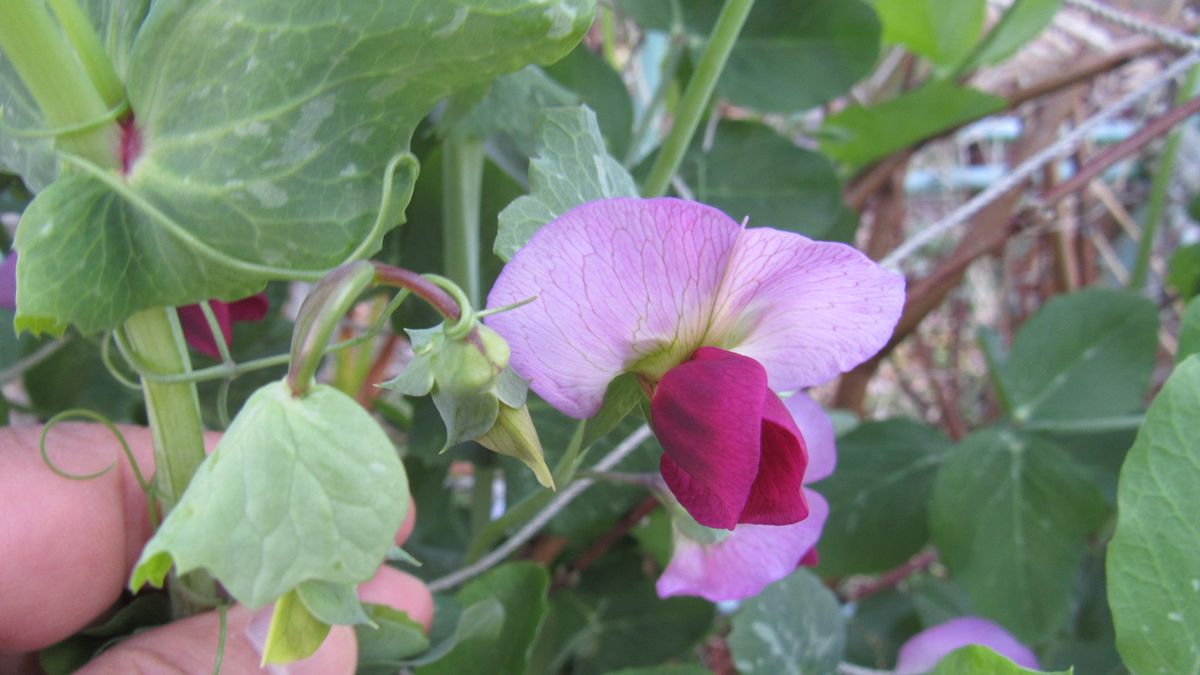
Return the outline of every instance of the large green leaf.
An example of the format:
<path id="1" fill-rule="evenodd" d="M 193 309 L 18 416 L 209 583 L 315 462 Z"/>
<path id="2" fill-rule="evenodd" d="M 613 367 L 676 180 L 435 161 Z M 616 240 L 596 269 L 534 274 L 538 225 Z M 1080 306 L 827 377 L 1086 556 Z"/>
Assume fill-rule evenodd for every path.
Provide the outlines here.
<path id="1" fill-rule="evenodd" d="M 1005 361 L 998 371 L 1013 417 L 1018 421 L 1092 419 L 1134 412 L 1141 408 L 1157 351 L 1157 313 L 1153 302 L 1132 293 L 1093 289 L 1052 299 L 1021 328 Z"/>
<path id="2" fill-rule="evenodd" d="M 886 42 L 902 44 L 913 52 L 927 57 L 940 66 L 952 66 L 957 64 L 975 44 L 980 36 L 986 12 L 986 0 L 955 0 L 948 2 L 941 0 L 873 0 L 883 25 L 883 37 Z"/>
<path id="3" fill-rule="evenodd" d="M 1123 468 L 1118 493 L 1118 525 L 1108 551 L 1108 593 L 1116 629 L 1118 651 L 1134 673 L 1200 673 L 1200 565 L 1200 437 L 1196 426 L 1200 416 L 1200 357 L 1193 356 L 1180 364 L 1157 396 Z"/>
<path id="4" fill-rule="evenodd" d="M 418 669 L 418 675 L 426 675 L 486 672 L 501 675 L 520 675 L 525 672 L 529 653 L 548 610 L 547 594 L 549 586 L 549 578 L 545 568 L 529 562 L 521 562 L 504 565 L 469 583 L 456 596 L 456 601 L 468 608 L 477 604 L 497 600 L 502 604 L 504 611 L 503 628 L 493 641 L 475 640 L 462 642 L 440 659 Z"/>
<path id="5" fill-rule="evenodd" d="M 530 194 L 517 199 L 499 214 L 499 229 L 494 248 L 496 254 L 505 260 L 510 259 L 538 229 L 574 206 L 601 198 L 637 196 L 637 189 L 630 175 L 619 162 L 609 156 L 594 114 L 587 106 L 543 110 L 539 118 L 538 151 L 529 168 Z"/>
<path id="6" fill-rule="evenodd" d="M 1062 0 L 1016 0 L 1005 12 L 999 21 L 986 35 L 965 64 L 964 71 L 1003 61 L 1035 37 L 1050 23 L 1061 7 Z"/>
<path id="7" fill-rule="evenodd" d="M 38 192 L 52 182 L 58 172 L 52 138 L 29 136 L 22 132 L 44 132 L 48 126 L 32 97 L 21 81 L 10 61 L 0 51 L 0 109 L 4 110 L 0 129 L 0 170 L 19 174 L 31 190 Z M 89 17 L 118 75 L 124 77 L 128 65 L 130 49 L 137 31 L 146 13 L 150 0 L 80 0 L 79 5 Z"/>
<path id="8" fill-rule="evenodd" d="M 846 241 L 853 238 L 854 229 L 840 226 L 856 221 L 842 201 L 842 186 L 830 161 L 823 155 L 800 148 L 765 125 L 753 122 L 723 121 L 718 125 L 710 146 L 701 135 L 690 148 L 681 165 L 679 175 L 692 191 L 697 200 L 721 209 L 737 220 L 749 216 L 752 224 L 793 231 L 818 239 Z"/>
<path id="9" fill-rule="evenodd" d="M 1167 280 L 1168 284 L 1177 290 L 1183 299 L 1190 300 L 1200 292 L 1200 243 L 1177 247 L 1171 255 Z"/>
<path id="10" fill-rule="evenodd" d="M 629 92 L 621 75 L 602 57 L 591 51 L 586 43 L 582 43 L 563 60 L 545 68 L 545 72 L 559 83 L 577 93 L 583 102 L 596 113 L 599 127 L 607 143 L 610 154 L 616 157 L 624 157 L 631 140 L 634 114 Z"/>
<path id="11" fill-rule="evenodd" d="M 154 3 L 134 42 L 129 69 L 129 97 L 142 138 L 142 153 L 125 177 L 88 167 L 38 196 L 20 227 L 19 328 L 55 331 L 72 322 L 87 332 L 111 327 L 139 308 L 245 295 L 272 278 L 312 278 L 347 259 L 372 254 L 384 232 L 398 223 L 416 177 L 416 162 L 407 152 L 412 130 L 438 99 L 534 61 L 551 61 L 568 52 L 591 21 L 592 0 L 483 0 L 329 3 L 302 5 L 273 0 L 231 3 L 218 0 L 165 0 Z"/>
<path id="12" fill-rule="evenodd" d="M 728 639 L 735 667 L 745 675 L 833 675 L 842 659 L 845 646 L 845 627 L 837 600 L 818 578 L 805 570 L 800 570 L 772 585 L 759 595 L 747 601 L 733 620 L 733 629 Z"/>
<path id="13" fill-rule="evenodd" d="M 360 405 L 334 388 L 318 384 L 303 398 L 294 398 L 284 381 L 266 386 L 251 397 L 211 455 L 202 463 L 181 499 L 143 551 L 130 584 L 135 590 L 148 581 L 160 587 L 173 561 L 179 574 L 200 568 L 208 569 L 237 600 L 251 607 L 264 606 L 305 581 L 319 580 L 339 584 L 358 584 L 372 577 L 385 557 L 407 509 L 408 493 L 404 470 L 387 435 Z"/>
<path id="14" fill-rule="evenodd" d="M 1071 675 L 1072 670 L 1054 672 L 1030 670 L 1016 665 L 1012 661 L 983 646 L 973 645 L 958 649 L 942 659 L 931 672 L 930 675 L 1034 675 L 1041 673 L 1048 675 Z"/>
<path id="15" fill-rule="evenodd" d="M 1002 110 L 1006 104 L 1005 99 L 970 88 L 943 81 L 935 81 L 887 101 L 867 107 L 857 105 L 849 107 L 829 117 L 822 128 L 821 150 L 834 158 L 855 167 L 863 166 L 962 123 L 972 121 Z"/>
<path id="16" fill-rule="evenodd" d="M 951 454 L 953 447 L 945 437 L 933 428 L 911 421 L 899 419 L 862 425 L 838 439 L 838 468 L 830 477 L 814 486 L 830 503 L 830 514 L 819 545 L 820 570 L 823 575 L 835 576 L 882 571 L 903 563 L 929 541 L 927 505 L 938 468 Z"/>
<path id="17" fill-rule="evenodd" d="M 1046 637 L 1066 621 L 1073 579 L 1083 554 L 1087 535 L 1101 524 L 1108 510 L 1102 496 L 1077 464 L 1060 447 L 1038 437 L 988 429 L 969 436 L 937 474 L 930 506 L 931 529 L 942 558 L 981 614 L 995 620 L 1029 643 Z"/>
<path id="18" fill-rule="evenodd" d="M 766 112 L 796 112 L 820 105 L 844 93 L 874 67 L 879 52 L 880 26 L 875 13 L 868 4 L 859 0 L 811 0 L 801 3 L 790 0 L 758 0 L 749 15 L 717 86 L 717 94 L 738 105 Z M 707 39 L 724 2 L 720 0 L 685 0 L 678 3 L 682 11 L 684 28 L 698 41 Z M 621 6 L 645 26 L 661 30 L 670 30 L 672 22 L 671 2 L 664 0 L 621 0 Z"/>

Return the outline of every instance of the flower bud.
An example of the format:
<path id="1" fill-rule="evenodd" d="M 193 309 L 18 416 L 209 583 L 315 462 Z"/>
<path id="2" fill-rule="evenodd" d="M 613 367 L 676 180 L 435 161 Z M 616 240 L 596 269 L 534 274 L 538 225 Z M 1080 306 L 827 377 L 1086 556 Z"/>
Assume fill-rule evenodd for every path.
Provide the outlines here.
<path id="1" fill-rule="evenodd" d="M 485 325 L 478 323 L 467 336 L 459 340 L 444 337 L 440 348 L 431 354 L 430 363 L 433 374 L 439 388 L 446 393 L 456 396 L 479 394 L 491 389 L 502 371 L 508 366 L 509 348 L 505 340 Z"/>
<path id="2" fill-rule="evenodd" d="M 497 453 L 516 458 L 528 466 L 542 486 L 554 489 L 554 480 L 545 462 L 543 450 L 527 406 L 516 408 L 500 403 L 498 419 L 489 431 L 476 439 L 478 443 Z"/>

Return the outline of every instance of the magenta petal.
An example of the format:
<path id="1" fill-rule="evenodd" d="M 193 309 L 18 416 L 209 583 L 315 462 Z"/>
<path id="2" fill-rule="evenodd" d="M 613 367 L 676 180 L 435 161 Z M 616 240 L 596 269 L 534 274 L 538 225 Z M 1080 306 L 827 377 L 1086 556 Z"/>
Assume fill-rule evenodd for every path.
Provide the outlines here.
<path id="1" fill-rule="evenodd" d="M 652 427 L 665 452 L 660 463 L 660 471 L 668 486 L 680 503 L 697 522 L 706 527 L 732 529 L 738 521 L 759 472 L 759 453 L 764 402 L 767 396 L 775 397 L 766 388 L 766 375 L 761 366 L 751 359 L 715 348 L 701 348 L 690 360 L 668 371 L 659 383 L 651 402 Z"/>
<path id="2" fill-rule="evenodd" d="M 944 657 L 957 649 L 970 645 L 982 645 L 1006 657 L 1021 667 L 1036 670 L 1040 669 L 1040 665 L 1034 653 L 1001 627 L 990 621 L 976 617 L 960 617 L 920 632 L 904 644 L 899 651 L 896 671 L 897 675 L 911 675 L 928 672 Z"/>
<path id="3" fill-rule="evenodd" d="M 832 421 L 819 404 L 802 392 L 798 392 L 784 400 L 784 404 L 790 413 L 803 438 L 808 455 L 808 464 L 804 477 L 804 484 L 810 484 L 821 480 L 832 474 L 836 465 L 836 451 L 834 427 Z"/>
<path id="4" fill-rule="evenodd" d="M 737 526 L 729 536 L 717 543 L 705 545 L 677 535 L 671 560 L 655 586 L 659 596 L 694 595 L 714 602 L 743 599 L 756 595 L 770 584 L 791 574 L 814 547 L 819 538 L 828 514 L 828 505 L 820 495 L 806 490 L 810 511 L 809 517 L 801 522 L 784 526 L 774 526 L 743 524 Z"/>
<path id="5" fill-rule="evenodd" d="M 751 489 L 749 498 L 738 522 L 768 525 L 785 525 L 799 522 L 808 516 L 808 508 L 801 488 L 808 460 L 804 440 L 791 415 L 777 395 L 768 391 L 764 401 L 761 431 L 761 445 L 758 475 Z"/>
<path id="6" fill-rule="evenodd" d="M 737 223 L 716 209 L 698 203 L 666 199 L 608 199 L 580 205 L 541 228 L 504 268 L 488 297 L 487 307 L 494 308 L 535 298 L 530 304 L 486 318 L 486 323 L 507 340 L 511 349 L 510 364 L 549 405 L 572 417 L 585 418 L 599 411 L 608 382 L 647 356 L 666 350 L 677 350 L 680 361 L 700 346 L 733 244 L 741 231 Z"/>
<path id="7" fill-rule="evenodd" d="M 186 341 L 196 351 L 213 359 L 220 359 L 219 351 L 216 340 L 202 311 L 198 304 L 178 307 L 178 314 Z M 210 301 L 210 306 L 216 319 L 227 345 L 232 337 L 231 328 L 232 323 L 228 305 L 220 301 Z"/>
<path id="8" fill-rule="evenodd" d="M 18 258 L 18 253 L 14 250 L 9 253 L 0 264 L 0 309 L 16 310 L 16 269 Z"/>
<path id="9" fill-rule="evenodd" d="M 228 304 L 230 319 L 234 322 L 256 322 L 262 320 L 266 315 L 269 309 L 269 299 L 265 293 L 259 293 L 233 302 Z"/>
<path id="10" fill-rule="evenodd" d="M 820 384 L 873 356 L 889 340 L 904 304 L 904 278 L 882 268 L 858 251 L 844 244 L 813 241 L 799 235 L 767 228 L 751 228 L 744 232 L 731 259 L 713 317 L 714 333 L 740 335 L 728 348 L 756 359 L 767 370 L 770 387 L 776 391 L 788 391 Z"/>

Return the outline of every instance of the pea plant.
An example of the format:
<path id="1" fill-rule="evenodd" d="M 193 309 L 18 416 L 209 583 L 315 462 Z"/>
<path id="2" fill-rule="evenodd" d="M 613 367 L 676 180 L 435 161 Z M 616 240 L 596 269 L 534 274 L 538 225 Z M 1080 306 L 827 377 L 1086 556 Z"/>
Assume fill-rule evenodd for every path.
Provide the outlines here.
<path id="1" fill-rule="evenodd" d="M 107 619 L 40 651 L 44 671 L 68 673 L 143 628 L 237 604 L 270 612 L 263 665 L 308 659 L 337 626 L 354 626 L 361 673 L 864 673 L 1195 672 L 1200 666 L 1200 432 L 1200 252 L 1187 239 L 1180 125 L 1195 113 L 1200 39 L 1089 0 L 914 2 L 907 0 L 242 0 L 4 0 L 0 15 L 0 212 L 20 214 L 0 275 L 0 301 L 15 330 L 2 341 L 5 419 L 41 422 L 44 468 L 76 482 L 44 449 L 57 424 L 71 418 L 150 427 L 154 464 L 135 467 L 154 528 Z M 970 124 L 1021 114 L 1024 128 L 1003 169 L 921 228 L 908 226 L 923 163 Z M 1033 84 L 994 85 L 1063 16 L 1134 35 Z M 357 593 L 383 564 L 397 566 L 425 581 L 437 600 L 432 628 Z M 1079 89 L 1135 60 L 1154 73 L 1105 96 L 1081 97 Z M 1115 120 L 1137 121 L 1117 144 L 1089 153 L 1098 130 Z M 420 519 L 402 549 L 395 538 L 414 503 Z M 1113 182 L 1140 194 L 1145 207 L 1121 201 Z M 206 455 L 205 430 L 223 432 Z"/>

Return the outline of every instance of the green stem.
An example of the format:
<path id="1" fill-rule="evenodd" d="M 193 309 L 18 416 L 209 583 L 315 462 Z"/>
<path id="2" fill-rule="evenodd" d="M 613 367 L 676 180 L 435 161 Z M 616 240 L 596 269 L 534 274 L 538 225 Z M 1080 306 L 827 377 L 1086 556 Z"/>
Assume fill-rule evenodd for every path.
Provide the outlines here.
<path id="1" fill-rule="evenodd" d="M 91 80 L 94 86 L 107 108 L 112 109 L 119 105 L 125 98 L 125 90 L 104 48 L 102 41 L 92 25 L 90 20 L 74 0 L 48 0 L 48 2 Z"/>
<path id="2" fill-rule="evenodd" d="M 643 196 L 656 197 L 665 194 L 705 112 L 709 101 L 739 34 L 754 4 L 754 0 L 727 0 L 717 20 L 695 72 L 686 89 L 672 129 L 662 147 L 642 190 Z"/>
<path id="3" fill-rule="evenodd" d="M 620 70 L 616 54 L 616 47 L 615 12 L 612 7 L 602 6 L 597 9 L 600 13 L 602 38 L 602 50 L 604 59 L 615 69 Z"/>
<path id="4" fill-rule="evenodd" d="M 668 51 L 663 60 L 659 82 L 635 128 L 623 162 L 624 166 L 630 168 L 638 158 L 637 153 L 644 144 L 646 136 L 650 130 L 659 111 L 665 102 L 674 80 L 675 73 L 681 61 L 686 45 L 686 35 L 680 28 L 669 37 Z"/>
<path id="5" fill-rule="evenodd" d="M 484 144 L 478 140 L 452 135 L 443 142 L 443 265 L 446 276 L 463 289 L 472 306 L 478 308 L 481 290 L 480 273 L 480 223 Z"/>
<path id="6" fill-rule="evenodd" d="M 168 511 L 178 502 L 193 474 L 205 457 L 199 402 L 195 387 L 191 383 L 171 384 L 143 380 L 144 394 L 155 447 L 156 485 L 164 511 Z M 173 309 L 155 308 L 139 312 L 126 321 L 123 330 L 127 343 L 144 367 L 156 373 L 187 373 L 192 369 L 182 342 L 182 333 Z"/>
<path id="7" fill-rule="evenodd" d="M 1182 129 L 1176 128 L 1166 139 L 1161 157 L 1153 176 L 1135 262 L 1127 287 L 1132 290 L 1141 290 L 1145 284 L 1157 231 L 1164 215 L 1170 187 L 1182 140 Z M 1200 66 L 1192 68 L 1176 95 L 1176 104 L 1183 104 L 1196 94 L 1200 80 Z"/>
<path id="8" fill-rule="evenodd" d="M 97 91 L 87 69 L 80 61 L 64 33 L 55 23 L 42 0 L 1 0 L 0 5 L 0 47 L 12 63 L 21 79 L 39 106 L 49 127 L 56 128 L 71 127 L 104 118 L 111 108 Z M 59 136 L 59 147 L 108 168 L 117 168 L 117 125 L 110 122 Z"/>

